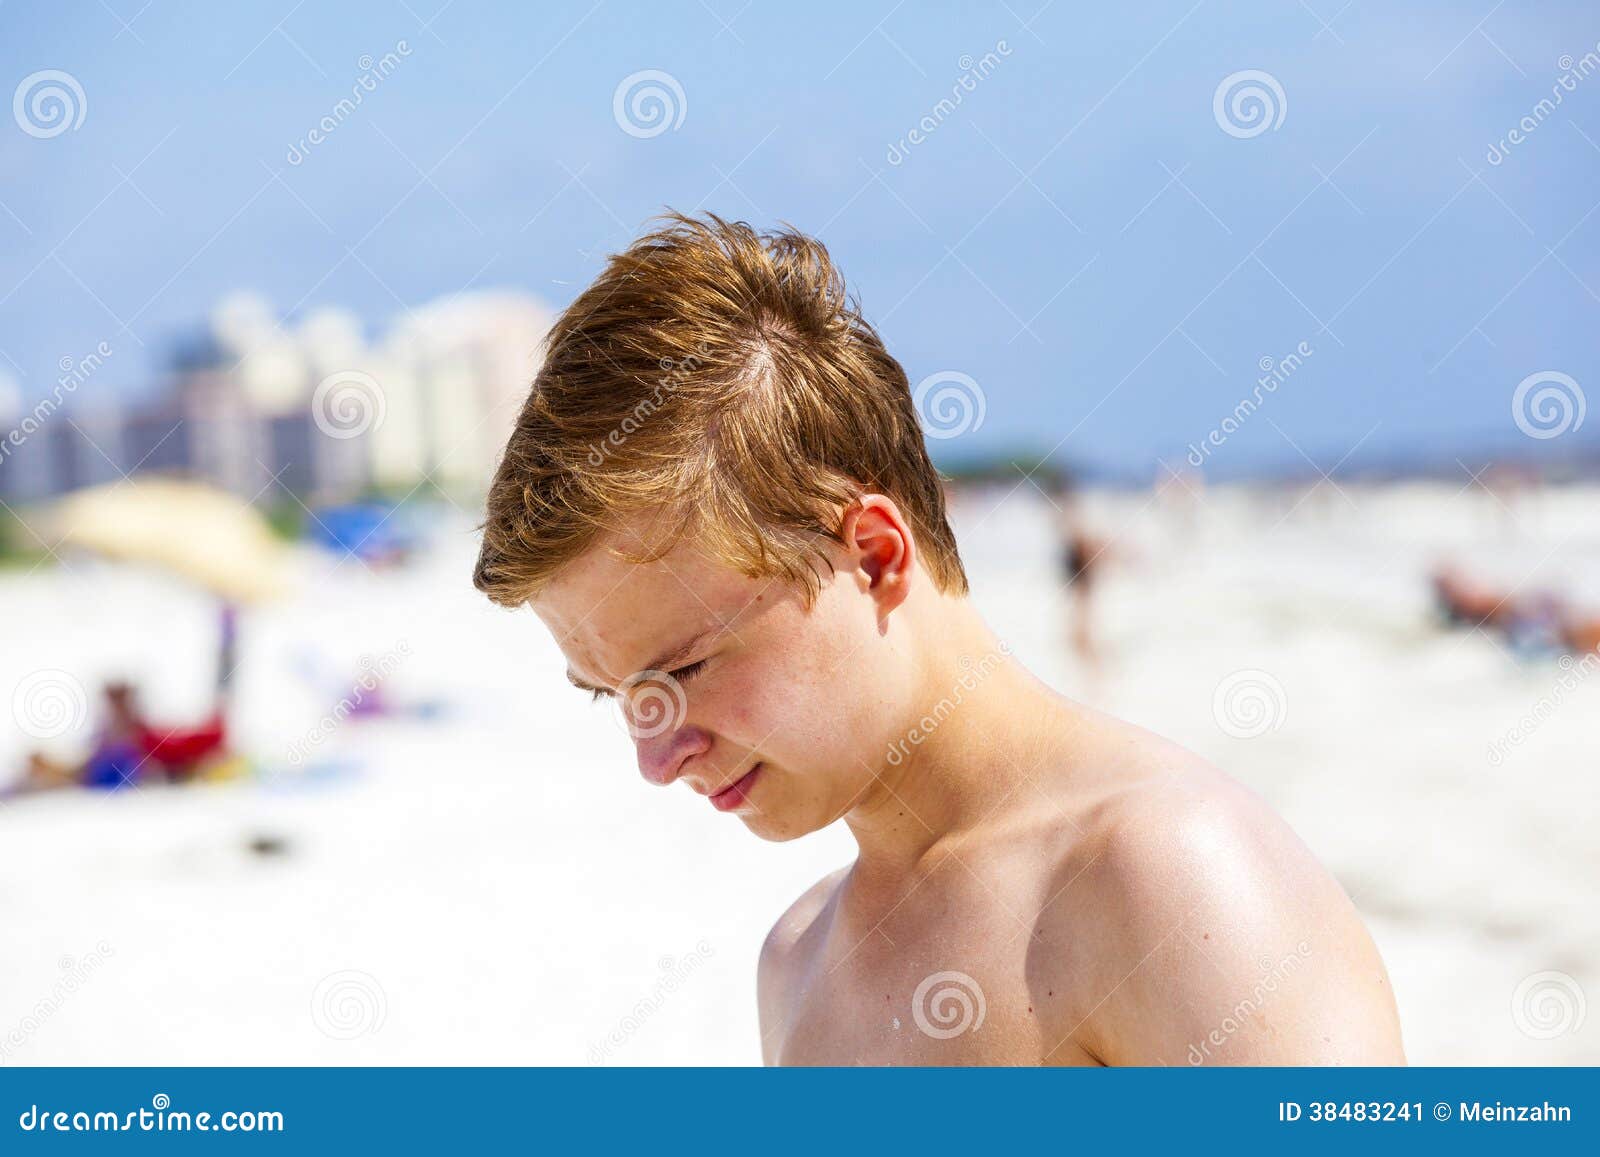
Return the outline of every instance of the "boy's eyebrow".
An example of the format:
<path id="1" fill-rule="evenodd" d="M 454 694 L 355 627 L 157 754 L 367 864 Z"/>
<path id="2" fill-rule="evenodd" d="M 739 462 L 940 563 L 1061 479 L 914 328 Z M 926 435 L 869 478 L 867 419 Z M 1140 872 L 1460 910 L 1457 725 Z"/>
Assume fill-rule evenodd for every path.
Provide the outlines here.
<path id="1" fill-rule="evenodd" d="M 708 627 L 700 631 L 683 643 L 672 648 L 649 663 L 640 670 L 661 671 L 669 671 L 675 665 L 680 663 L 698 648 L 705 639 L 717 632 L 720 628 Z M 581 690 L 604 693 L 611 692 L 609 688 L 596 686 L 578 677 L 569 667 L 566 672 L 567 680 Z"/>

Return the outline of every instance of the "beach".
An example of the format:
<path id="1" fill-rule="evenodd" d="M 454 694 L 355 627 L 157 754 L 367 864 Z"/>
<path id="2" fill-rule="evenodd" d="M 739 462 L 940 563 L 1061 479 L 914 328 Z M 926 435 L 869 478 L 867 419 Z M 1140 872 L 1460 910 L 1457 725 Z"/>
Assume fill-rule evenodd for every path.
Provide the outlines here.
<path id="1" fill-rule="evenodd" d="M 567 685 L 559 652 L 532 613 L 497 610 L 470 587 L 474 512 L 445 508 L 412 563 L 387 572 L 306 550 L 292 595 L 244 614 L 234 737 L 264 770 L 248 779 L 187 787 L 29 797 L 0 804 L 0 1064 L 759 1064 L 754 963 L 770 923 L 806 887 L 853 855 L 843 824 L 789 845 L 764 844 L 690 792 L 646 785 L 615 713 Z M 1098 671 L 1070 655 L 1050 501 L 1022 478 L 956 496 L 951 512 L 978 604 L 1018 659 L 1064 693 L 1174 739 L 1216 763 L 1270 801 L 1337 877 L 1367 920 L 1391 973 L 1413 1064 L 1600 1064 L 1600 1021 L 1581 1002 L 1600 993 L 1600 839 L 1600 666 L 1508 652 L 1502 640 L 1434 621 L 1426 576 L 1447 557 L 1507 586 L 1549 587 L 1600 612 L 1600 487 L 1546 488 L 1508 497 L 1449 482 L 1331 486 L 1092 491 L 1082 497 L 1085 522 L 1113 542 L 1097 582 Z M 214 607 L 173 578 L 82 558 L 0 575 L 7 622 L 0 687 L 14 688 L 54 671 L 82 725 L 45 742 L 66 752 L 86 737 L 103 677 L 137 677 L 156 718 L 189 719 L 203 713 L 212 673 Z M 377 665 L 393 700 L 436 704 L 435 712 L 362 720 L 338 709 Z M 0 731 L 0 767 L 15 768 L 36 740 L 15 727 Z"/>

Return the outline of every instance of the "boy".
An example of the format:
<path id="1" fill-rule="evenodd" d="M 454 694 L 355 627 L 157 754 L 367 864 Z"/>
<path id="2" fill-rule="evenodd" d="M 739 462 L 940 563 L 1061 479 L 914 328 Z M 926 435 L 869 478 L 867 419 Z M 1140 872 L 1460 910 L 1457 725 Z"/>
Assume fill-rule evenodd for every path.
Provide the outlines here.
<path id="1" fill-rule="evenodd" d="M 1059 696 L 1020 667 L 975 611 L 903 370 L 863 318 L 821 244 L 795 233 L 675 215 L 618 256 L 554 324 L 541 368 L 492 484 L 474 584 L 501 606 L 530 605 L 559 642 L 575 686 L 621 700 L 646 780 L 687 786 L 767 840 L 789 840 L 844 819 L 860 847 L 855 863 L 816 884 L 775 924 L 761 953 L 757 987 L 767 1063 L 1053 1064 L 1403 1064 L 1396 1012 L 1382 962 L 1346 895 L 1277 817 L 1252 795 L 1183 749 Z"/>

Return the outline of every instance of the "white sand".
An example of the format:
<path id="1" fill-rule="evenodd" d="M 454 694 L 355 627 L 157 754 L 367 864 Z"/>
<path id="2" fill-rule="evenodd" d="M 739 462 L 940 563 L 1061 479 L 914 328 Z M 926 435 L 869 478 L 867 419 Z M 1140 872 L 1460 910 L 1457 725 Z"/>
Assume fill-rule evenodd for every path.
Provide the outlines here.
<path id="1" fill-rule="evenodd" d="M 0 1064 L 485 1063 L 755 1063 L 754 961 L 766 927 L 791 898 L 853 851 L 843 826 L 790 845 L 766 845 L 689 793 L 646 786 L 611 715 L 566 686 L 555 650 L 532 615 L 495 611 L 468 584 L 473 542 L 461 517 L 415 568 L 381 577 L 320 561 L 313 594 L 247 619 L 239 728 L 249 747 L 282 761 L 346 688 L 316 691 L 296 672 L 313 641 L 347 685 L 363 652 L 396 663 L 392 692 L 458 702 L 446 721 L 343 722 L 316 750 L 319 757 L 361 755 L 366 768 L 345 778 L 27 799 L 0 808 Z M 1212 491 L 1195 520 L 1139 496 L 1096 496 L 1090 507 L 1100 531 L 1119 534 L 1122 558 L 1103 583 L 1106 670 L 1095 680 L 1066 660 L 1048 507 L 1028 488 L 964 497 L 955 514 L 980 603 L 1023 660 L 1065 690 L 1192 746 L 1253 786 L 1277 806 L 1344 883 L 1369 919 L 1397 986 L 1410 1056 L 1417 1064 L 1600 1062 L 1600 1008 L 1578 1030 L 1539 1040 L 1519 1029 L 1512 995 L 1529 975 L 1559 970 L 1600 1000 L 1600 839 L 1600 672 L 1582 683 L 1497 767 L 1487 749 L 1557 684 L 1553 661 L 1514 661 L 1481 636 L 1442 633 L 1428 624 L 1424 573 L 1444 551 L 1513 582 L 1550 583 L 1591 599 L 1600 570 L 1600 493 L 1555 490 L 1522 502 L 1513 522 L 1482 492 L 1430 487 L 1350 492 L 1355 508 L 1326 487 L 1274 527 L 1298 496 Z M 70 671 L 89 693 L 110 672 L 139 677 L 157 716 L 199 712 L 209 676 L 211 622 L 204 601 L 158 577 L 76 561 L 70 569 L 0 576 L 0 690 L 46 667 Z M 1212 715 L 1218 682 L 1241 668 L 1269 671 L 1285 689 L 1283 725 L 1254 739 L 1227 736 Z M 31 742 L 0 713 L 0 760 L 13 767 Z M 245 843 L 262 832 L 288 840 L 287 856 L 257 857 Z"/>

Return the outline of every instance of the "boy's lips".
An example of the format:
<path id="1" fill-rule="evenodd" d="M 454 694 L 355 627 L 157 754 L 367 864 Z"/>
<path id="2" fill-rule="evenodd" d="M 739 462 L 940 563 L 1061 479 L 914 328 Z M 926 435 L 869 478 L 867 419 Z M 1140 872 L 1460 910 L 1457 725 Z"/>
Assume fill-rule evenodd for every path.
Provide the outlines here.
<path id="1" fill-rule="evenodd" d="M 711 805 L 719 811 L 726 812 L 737 810 L 744 805 L 760 771 L 764 765 L 758 762 L 753 768 L 737 781 L 709 797 Z"/>

